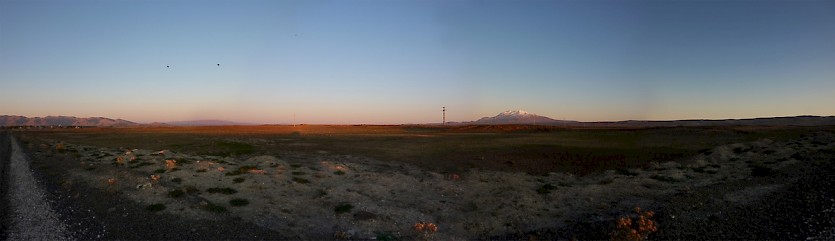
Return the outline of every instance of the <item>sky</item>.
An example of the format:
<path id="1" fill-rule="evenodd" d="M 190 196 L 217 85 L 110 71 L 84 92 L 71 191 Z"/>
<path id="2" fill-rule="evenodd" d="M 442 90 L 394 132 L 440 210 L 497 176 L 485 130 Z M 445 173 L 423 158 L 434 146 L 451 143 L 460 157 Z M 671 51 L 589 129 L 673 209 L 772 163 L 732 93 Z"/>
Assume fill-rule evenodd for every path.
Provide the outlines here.
<path id="1" fill-rule="evenodd" d="M 519 109 L 557 119 L 587 121 L 713 119 L 806 115 L 835 115 L 835 1 L 721 0 L 634 1 L 615 0 L 493 1 L 444 0 L 222 1 L 138 0 L 20 1 L 0 0 L 0 115 L 104 117 L 119 118 L 141 123 L 209 119 L 271 124 L 397 124 L 441 122 L 441 107 L 446 107 L 447 121 L 467 121 Z"/>

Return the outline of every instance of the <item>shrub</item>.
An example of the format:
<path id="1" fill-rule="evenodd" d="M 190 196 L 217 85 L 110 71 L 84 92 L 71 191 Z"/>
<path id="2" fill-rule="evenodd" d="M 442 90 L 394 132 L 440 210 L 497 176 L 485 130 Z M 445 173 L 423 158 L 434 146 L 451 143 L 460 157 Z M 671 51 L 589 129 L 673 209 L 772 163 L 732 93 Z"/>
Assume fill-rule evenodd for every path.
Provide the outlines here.
<path id="1" fill-rule="evenodd" d="M 166 171 L 166 169 L 157 169 L 153 172 L 156 173 L 165 173 Z"/>
<path id="2" fill-rule="evenodd" d="M 257 167 L 253 166 L 241 166 L 237 170 L 230 172 L 226 173 L 225 175 L 229 176 L 240 175 L 248 172 L 251 170 L 257 170 Z"/>
<path id="3" fill-rule="evenodd" d="M 230 205 L 233 206 L 245 206 L 249 204 L 249 202 L 247 199 L 243 199 L 237 198 L 229 201 Z"/>
<path id="4" fill-rule="evenodd" d="M 556 189 L 556 186 L 555 186 L 551 184 L 545 184 L 536 189 L 537 193 L 545 195 L 545 194 L 549 194 L 552 191 Z"/>
<path id="5" fill-rule="evenodd" d="M 230 188 L 210 188 L 206 190 L 209 193 L 219 193 L 229 195 L 236 193 L 237 193 L 237 190 Z"/>
<path id="6" fill-rule="evenodd" d="M 335 214 L 340 214 L 350 212 L 353 207 L 353 205 L 346 203 L 342 203 L 344 204 L 340 204 L 335 207 L 334 210 L 337 213 Z"/>
<path id="7" fill-rule="evenodd" d="M 246 178 L 240 177 L 233 179 L 233 182 L 236 183 L 240 183 L 246 180 L 244 179 Z"/>
<path id="8" fill-rule="evenodd" d="M 338 171 L 333 172 L 333 174 L 338 175 L 344 175 L 345 173 L 345 172 L 341 170 L 336 170 Z"/>
<path id="9" fill-rule="evenodd" d="M 147 212 L 148 211 L 155 212 L 161 211 L 167 208 L 166 207 L 164 204 L 153 204 L 146 207 Z"/>
<path id="10" fill-rule="evenodd" d="M 182 197 L 185 193 L 184 191 L 180 190 L 173 190 L 175 191 L 170 191 L 168 194 L 169 197 L 176 198 Z"/>
<path id="11" fill-rule="evenodd" d="M 293 176 L 292 181 L 303 184 L 310 183 L 310 181 L 306 179 L 295 177 L 294 178 Z"/>
<path id="12" fill-rule="evenodd" d="M 181 183 L 182 182 L 182 178 L 174 178 L 170 180 L 172 181 L 171 182 L 177 183 Z"/>
<path id="13" fill-rule="evenodd" d="M 775 171 L 771 168 L 763 166 L 753 166 L 751 172 L 753 176 L 758 177 L 766 177 L 775 174 Z"/>
<path id="14" fill-rule="evenodd" d="M 208 203 L 202 207 L 203 210 L 211 212 L 219 213 L 226 212 L 227 209 L 225 207 L 217 205 L 213 203 L 210 202 Z"/>

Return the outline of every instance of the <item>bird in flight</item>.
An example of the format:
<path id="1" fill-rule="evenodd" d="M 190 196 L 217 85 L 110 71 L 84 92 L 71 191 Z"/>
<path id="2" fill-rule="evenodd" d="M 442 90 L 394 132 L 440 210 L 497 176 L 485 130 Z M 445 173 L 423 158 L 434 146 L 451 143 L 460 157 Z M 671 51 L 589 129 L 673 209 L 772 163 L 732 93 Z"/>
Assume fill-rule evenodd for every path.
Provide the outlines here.
<path id="1" fill-rule="evenodd" d="M 166 68 L 170 68 L 171 67 L 167 65 Z"/>
<path id="2" fill-rule="evenodd" d="M 218 66 L 220 66 L 219 62 L 217 65 Z"/>

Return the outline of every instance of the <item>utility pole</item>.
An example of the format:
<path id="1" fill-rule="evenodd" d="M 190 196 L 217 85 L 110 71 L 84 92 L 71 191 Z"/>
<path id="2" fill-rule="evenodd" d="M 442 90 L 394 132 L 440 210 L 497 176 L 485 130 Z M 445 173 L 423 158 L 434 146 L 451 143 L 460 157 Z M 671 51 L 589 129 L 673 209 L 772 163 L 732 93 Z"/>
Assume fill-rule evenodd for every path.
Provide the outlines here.
<path id="1" fill-rule="evenodd" d="M 443 117 L 443 125 L 445 126 L 446 123 L 445 118 L 445 107 L 442 107 Z"/>

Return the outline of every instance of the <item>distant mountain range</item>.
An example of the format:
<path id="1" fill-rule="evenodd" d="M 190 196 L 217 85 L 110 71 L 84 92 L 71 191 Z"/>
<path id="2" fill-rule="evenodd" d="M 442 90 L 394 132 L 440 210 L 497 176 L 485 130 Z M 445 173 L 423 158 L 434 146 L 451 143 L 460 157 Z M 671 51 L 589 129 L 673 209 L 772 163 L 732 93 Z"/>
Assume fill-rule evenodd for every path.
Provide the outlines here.
<path id="1" fill-rule="evenodd" d="M 663 127 L 690 126 L 824 126 L 835 125 L 835 116 L 804 116 L 737 119 L 730 119 L 712 120 L 704 119 L 661 121 L 643 121 L 635 120 L 608 122 L 583 122 L 568 120 L 560 120 L 538 115 L 521 110 L 502 112 L 495 116 L 481 118 L 475 121 L 463 122 L 448 122 L 447 125 L 537 125 L 575 127 Z M 151 126 L 218 126 L 241 125 L 258 125 L 251 123 L 234 122 L 221 120 L 209 120 L 175 121 L 163 123 L 140 124 L 126 120 L 97 117 L 82 118 L 67 116 L 30 117 L 10 115 L 0 115 L 0 126 L 53 126 L 112 127 Z"/>
<path id="2" fill-rule="evenodd" d="M 464 124 L 488 125 L 507 124 L 522 124 L 545 125 L 564 125 L 578 123 L 577 121 L 557 120 L 551 118 L 530 113 L 523 110 L 515 110 L 511 111 L 506 111 L 492 117 L 484 117 L 472 122 L 465 122 Z"/>
<path id="3" fill-rule="evenodd" d="M 662 121 L 644 121 L 634 120 L 610 122 L 583 122 L 567 120 L 558 120 L 543 116 L 538 115 L 521 110 L 515 110 L 513 111 L 506 111 L 492 117 L 483 117 L 478 120 L 469 122 L 459 122 L 447 123 L 454 125 L 491 125 L 514 124 L 541 125 L 578 127 L 664 127 L 687 126 L 729 126 L 738 125 L 761 126 L 812 126 L 835 125 L 835 116 L 804 116 L 782 117 L 753 118 L 745 119 L 728 119 L 712 120 L 704 119 L 684 120 Z"/>
<path id="4" fill-rule="evenodd" d="M 31 117 L 8 115 L 0 115 L 0 126 L 83 126 L 87 127 L 92 126 L 102 127 L 123 126 L 136 126 L 140 124 L 120 119 L 114 119 L 102 117 L 97 117 L 81 118 L 70 116 L 61 116 Z"/>

